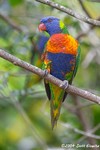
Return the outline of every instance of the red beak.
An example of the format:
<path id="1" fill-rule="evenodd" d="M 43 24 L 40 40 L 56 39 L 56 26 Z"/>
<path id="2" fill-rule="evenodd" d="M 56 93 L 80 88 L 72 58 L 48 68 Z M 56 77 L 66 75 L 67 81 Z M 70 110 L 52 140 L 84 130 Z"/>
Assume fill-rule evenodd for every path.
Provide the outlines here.
<path id="1" fill-rule="evenodd" d="M 39 31 L 46 31 L 46 27 L 44 23 L 40 23 L 40 25 L 38 27 Z"/>

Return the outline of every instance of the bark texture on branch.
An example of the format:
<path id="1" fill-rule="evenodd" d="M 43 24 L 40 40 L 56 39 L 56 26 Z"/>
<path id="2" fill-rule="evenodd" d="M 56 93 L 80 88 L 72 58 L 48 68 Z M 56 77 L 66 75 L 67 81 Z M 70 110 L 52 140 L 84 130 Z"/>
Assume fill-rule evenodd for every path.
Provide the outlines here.
<path id="1" fill-rule="evenodd" d="M 23 32 L 22 28 L 15 24 L 16 23 L 12 21 L 9 17 L 4 15 L 1 13 L 0 14 L 0 18 L 4 20 L 6 22 L 13 28 L 19 32 Z"/>
<path id="2" fill-rule="evenodd" d="M 100 26 L 100 21 L 94 19 L 88 18 L 90 17 L 83 16 L 76 12 L 70 9 L 58 4 L 58 3 L 53 2 L 49 0 L 34 0 L 36 1 L 50 6 L 59 10 L 61 10 L 61 11 L 66 13 L 76 18 L 77 19 L 78 19 L 89 24 L 97 26 Z"/>

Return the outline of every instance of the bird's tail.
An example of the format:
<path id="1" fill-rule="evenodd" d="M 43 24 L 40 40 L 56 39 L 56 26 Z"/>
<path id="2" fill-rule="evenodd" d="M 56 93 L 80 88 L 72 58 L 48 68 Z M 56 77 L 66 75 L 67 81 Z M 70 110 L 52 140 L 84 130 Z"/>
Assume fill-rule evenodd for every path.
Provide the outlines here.
<path id="1" fill-rule="evenodd" d="M 52 130 L 56 124 L 57 126 L 57 122 L 59 117 L 62 104 L 63 101 L 64 91 L 60 88 L 54 85 L 53 85 L 52 89 L 53 87 L 52 92 L 52 96 L 50 101 L 51 109 L 51 118 Z"/>
<path id="2" fill-rule="evenodd" d="M 53 127 L 57 125 L 57 123 L 60 113 L 61 107 L 61 103 L 63 102 L 60 102 L 58 107 L 55 107 L 54 100 L 51 100 L 51 119 L 52 129 L 55 128 Z"/>

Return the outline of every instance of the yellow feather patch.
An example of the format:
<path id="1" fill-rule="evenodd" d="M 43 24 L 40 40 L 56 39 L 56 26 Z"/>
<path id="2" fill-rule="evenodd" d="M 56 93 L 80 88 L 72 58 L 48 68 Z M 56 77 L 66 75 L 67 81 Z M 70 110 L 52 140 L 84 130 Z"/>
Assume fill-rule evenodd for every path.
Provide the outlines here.
<path id="1" fill-rule="evenodd" d="M 57 109 L 53 111 L 54 118 L 58 115 L 59 111 L 58 113 L 58 109 Z"/>
<path id="2" fill-rule="evenodd" d="M 59 117 L 60 113 L 60 111 L 62 103 L 62 99 L 64 94 L 64 90 L 63 90 L 59 87 L 53 84 L 50 84 L 51 94 L 51 101 L 50 99 L 51 105 L 51 117 L 52 129 L 57 123 L 57 121 Z"/>
<path id="3" fill-rule="evenodd" d="M 60 22 L 60 28 L 63 29 L 65 25 L 64 24 L 61 20 Z"/>
<path id="4" fill-rule="evenodd" d="M 52 93 L 52 99 L 54 99 L 54 103 L 58 103 L 60 99 L 61 100 L 62 99 L 62 95 L 64 91 L 64 90 L 57 86 L 53 84 L 50 84 L 51 89 Z"/>

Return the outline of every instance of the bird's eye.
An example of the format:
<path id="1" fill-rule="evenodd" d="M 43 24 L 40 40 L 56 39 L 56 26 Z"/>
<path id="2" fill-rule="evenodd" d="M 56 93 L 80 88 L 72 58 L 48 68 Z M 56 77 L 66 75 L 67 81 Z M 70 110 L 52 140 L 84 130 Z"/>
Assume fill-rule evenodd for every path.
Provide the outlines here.
<path id="1" fill-rule="evenodd" d="M 49 17 L 48 22 L 52 22 L 52 18 L 51 20 Z"/>

